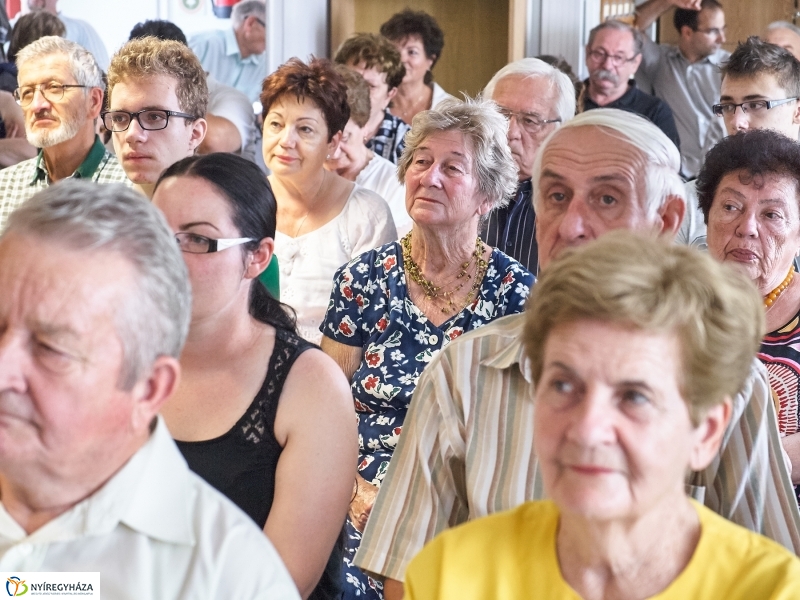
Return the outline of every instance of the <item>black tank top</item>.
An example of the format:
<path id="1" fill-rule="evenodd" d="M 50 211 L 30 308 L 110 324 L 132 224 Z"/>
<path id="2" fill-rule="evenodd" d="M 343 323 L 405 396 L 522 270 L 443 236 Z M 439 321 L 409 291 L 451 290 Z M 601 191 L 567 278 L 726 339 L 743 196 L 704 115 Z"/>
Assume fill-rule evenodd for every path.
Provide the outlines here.
<path id="1" fill-rule="evenodd" d="M 233 428 L 221 436 L 214 439 L 194 442 L 176 441 L 178 447 L 192 470 L 235 503 L 263 529 L 273 502 L 276 470 L 282 448 L 275 438 L 274 427 L 279 399 L 286 379 L 297 357 L 303 352 L 317 346 L 290 332 L 276 328 L 275 343 L 265 380 L 251 405 Z M 341 578 L 344 538 L 342 533 L 336 543 L 321 580 L 309 598 L 315 600 L 339 599 L 342 595 Z"/>

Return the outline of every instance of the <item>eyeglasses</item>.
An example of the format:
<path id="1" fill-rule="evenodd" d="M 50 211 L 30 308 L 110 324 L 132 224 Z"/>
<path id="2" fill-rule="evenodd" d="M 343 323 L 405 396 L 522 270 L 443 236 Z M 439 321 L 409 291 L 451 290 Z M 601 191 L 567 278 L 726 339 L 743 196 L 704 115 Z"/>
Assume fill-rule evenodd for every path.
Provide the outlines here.
<path id="1" fill-rule="evenodd" d="M 723 26 L 722 28 L 697 29 L 694 31 L 701 33 L 714 37 L 718 37 L 725 34 L 727 30 L 727 26 Z"/>
<path id="2" fill-rule="evenodd" d="M 135 117 L 142 129 L 149 130 L 158 130 L 165 129 L 168 125 L 169 117 L 173 116 L 193 120 L 197 120 L 196 116 L 184 113 L 168 110 L 162 110 L 146 109 L 136 112 L 131 112 L 119 110 L 115 111 L 106 111 L 101 113 L 101 117 L 105 126 L 109 131 L 116 132 L 121 132 L 127 130 Z"/>
<path id="3" fill-rule="evenodd" d="M 535 114 L 521 111 L 514 111 L 500 106 L 498 110 L 509 122 L 513 117 L 520 127 L 530 134 L 534 134 L 538 133 L 543 129 L 545 125 L 552 123 L 561 122 L 562 118 L 550 119 L 544 119 L 540 116 Z"/>
<path id="4" fill-rule="evenodd" d="M 713 105 L 712 108 L 713 113 L 718 116 L 730 116 L 734 115 L 737 107 L 741 107 L 743 114 L 760 114 L 772 108 L 797 100 L 797 96 L 789 98 L 776 100 L 759 100 L 749 101 L 737 104 L 733 103 L 722 103 Z"/>
<path id="5" fill-rule="evenodd" d="M 37 89 L 48 102 L 57 102 L 62 99 L 67 88 L 86 88 L 91 86 L 71 84 L 62 84 L 54 81 L 52 82 L 38 84 L 31 86 L 23 86 L 19 87 L 14 90 L 14 97 L 17 103 L 21 106 L 27 106 L 33 101 Z"/>
<path id="6" fill-rule="evenodd" d="M 262 20 L 257 17 L 254 17 L 257 22 L 264 28 L 266 29 L 266 25 L 265 21 Z"/>
<path id="7" fill-rule="evenodd" d="M 175 233 L 175 237 L 179 247 L 182 252 L 197 254 L 212 253 L 220 251 L 255 240 L 255 238 L 242 238 L 214 239 L 204 236 L 188 232 Z"/>
<path id="8" fill-rule="evenodd" d="M 614 66 L 619 66 L 625 63 L 631 62 L 636 58 L 637 54 L 629 58 L 621 55 L 611 55 L 603 50 L 597 49 L 588 52 L 588 57 L 599 64 L 604 64 L 609 57 Z"/>

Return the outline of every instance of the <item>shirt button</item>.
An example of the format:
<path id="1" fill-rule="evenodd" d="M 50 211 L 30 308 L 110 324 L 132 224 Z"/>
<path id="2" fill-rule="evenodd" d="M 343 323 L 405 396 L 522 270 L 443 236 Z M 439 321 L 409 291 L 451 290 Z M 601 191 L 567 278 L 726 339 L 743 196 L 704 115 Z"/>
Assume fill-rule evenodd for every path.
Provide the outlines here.
<path id="1" fill-rule="evenodd" d="M 433 344 L 437 344 L 438 342 L 438 336 L 434 334 L 429 337 L 429 343 Z"/>

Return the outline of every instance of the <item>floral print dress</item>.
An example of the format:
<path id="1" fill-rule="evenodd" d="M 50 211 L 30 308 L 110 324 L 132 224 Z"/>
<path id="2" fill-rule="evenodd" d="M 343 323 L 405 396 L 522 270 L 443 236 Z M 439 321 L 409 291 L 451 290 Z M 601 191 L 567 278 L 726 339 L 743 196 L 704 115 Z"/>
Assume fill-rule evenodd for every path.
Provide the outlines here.
<path id="1" fill-rule="evenodd" d="M 408 406 L 420 375 L 425 367 L 442 347 L 465 332 L 475 329 L 503 316 L 521 312 L 535 279 L 521 264 L 494 248 L 484 277 L 474 300 L 457 314 L 439 326 L 433 325 L 408 297 L 400 243 L 394 242 L 363 254 L 340 268 L 334 278 L 334 287 L 321 330 L 323 335 L 343 344 L 364 349 L 362 359 L 352 378 L 351 386 L 358 418 L 359 444 L 359 473 L 367 481 L 379 487 L 384 477 L 400 434 Z M 382 584 L 369 577 L 352 564 L 362 534 L 348 521 L 345 560 L 345 598 L 382 598 Z"/>

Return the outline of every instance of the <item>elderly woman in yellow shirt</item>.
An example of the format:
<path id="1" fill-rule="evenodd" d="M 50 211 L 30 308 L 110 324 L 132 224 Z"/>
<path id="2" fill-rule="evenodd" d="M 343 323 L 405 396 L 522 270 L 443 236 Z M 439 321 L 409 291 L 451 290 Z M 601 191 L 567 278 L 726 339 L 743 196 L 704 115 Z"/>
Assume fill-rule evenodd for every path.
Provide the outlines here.
<path id="1" fill-rule="evenodd" d="M 685 496 L 684 471 L 702 469 L 715 457 L 731 411 L 730 398 L 741 388 L 763 335 L 764 319 L 760 296 L 746 278 L 693 249 L 646 240 L 628 232 L 614 232 L 555 261 L 534 288 L 528 309 L 524 341 L 535 386 L 534 441 L 548 500 L 527 503 L 514 510 L 479 519 L 439 535 L 412 562 L 406 574 L 406 599 L 554 598 L 571 600 L 724 598 L 728 600 L 800 598 L 800 560 L 776 543 L 727 521 Z"/>

